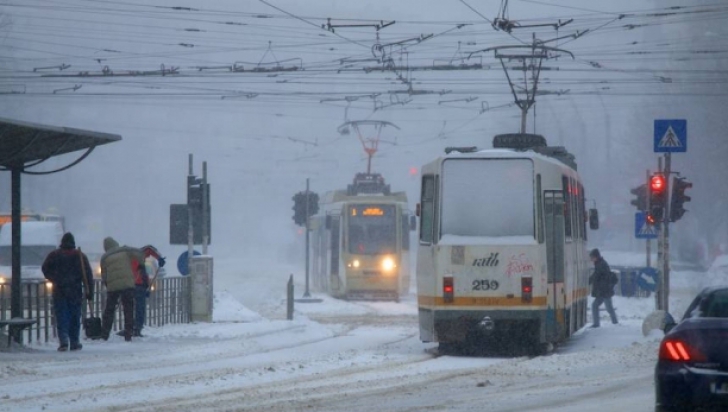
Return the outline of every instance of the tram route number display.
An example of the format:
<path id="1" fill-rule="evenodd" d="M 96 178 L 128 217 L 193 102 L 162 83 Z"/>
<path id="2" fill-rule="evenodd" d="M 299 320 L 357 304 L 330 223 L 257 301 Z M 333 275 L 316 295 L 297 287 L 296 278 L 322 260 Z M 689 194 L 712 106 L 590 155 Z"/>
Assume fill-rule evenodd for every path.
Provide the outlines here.
<path id="1" fill-rule="evenodd" d="M 499 284 L 496 280 L 481 279 L 477 279 L 472 282 L 472 290 L 477 291 L 483 291 L 496 290 L 499 288 Z"/>

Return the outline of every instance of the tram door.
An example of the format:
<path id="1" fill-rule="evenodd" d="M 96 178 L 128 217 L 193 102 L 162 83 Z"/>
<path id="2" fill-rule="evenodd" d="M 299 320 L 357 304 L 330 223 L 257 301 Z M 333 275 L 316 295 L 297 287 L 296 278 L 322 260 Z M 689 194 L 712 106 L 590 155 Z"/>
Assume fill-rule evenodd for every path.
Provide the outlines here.
<path id="1" fill-rule="evenodd" d="M 547 271 L 548 285 L 547 300 L 548 306 L 546 324 L 546 334 L 548 342 L 558 340 L 565 330 L 564 320 L 564 301 L 562 296 L 564 285 L 564 276 L 565 222 L 563 193 L 559 191 L 544 191 L 544 212 L 545 236 L 547 259 Z"/>

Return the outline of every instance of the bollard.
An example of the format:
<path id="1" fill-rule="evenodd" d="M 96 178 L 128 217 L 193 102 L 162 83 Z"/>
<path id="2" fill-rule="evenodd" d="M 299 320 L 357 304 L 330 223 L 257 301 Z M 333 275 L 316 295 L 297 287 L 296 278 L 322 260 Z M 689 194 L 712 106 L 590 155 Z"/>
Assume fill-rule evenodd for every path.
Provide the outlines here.
<path id="1" fill-rule="evenodd" d="M 294 291 L 293 276 L 291 273 L 289 280 L 287 284 L 287 320 L 293 320 L 294 304 Z"/>

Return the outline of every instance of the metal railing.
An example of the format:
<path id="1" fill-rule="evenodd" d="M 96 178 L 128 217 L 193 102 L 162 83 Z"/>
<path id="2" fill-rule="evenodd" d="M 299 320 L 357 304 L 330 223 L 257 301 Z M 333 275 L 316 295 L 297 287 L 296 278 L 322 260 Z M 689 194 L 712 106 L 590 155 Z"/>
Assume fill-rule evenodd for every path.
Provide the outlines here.
<path id="1" fill-rule="evenodd" d="M 155 327 L 167 324 L 189 323 L 191 318 L 191 279 L 187 277 L 166 277 L 157 279 L 150 291 L 150 295 L 147 299 L 145 326 Z M 43 342 L 48 342 L 56 338 L 55 319 L 52 298 L 52 285 L 46 282 L 24 281 L 21 285 L 21 316 L 26 319 L 36 320 L 35 324 L 23 331 L 22 335 L 24 343 Z M 5 320 L 11 318 L 11 287 L 9 283 L 0 283 L 0 320 Z M 95 279 L 94 296 L 92 307 L 95 316 L 101 317 L 106 304 L 106 291 L 100 279 Z M 123 324 L 123 312 L 120 304 L 116 311 L 113 328 L 116 332 Z M 82 310 L 83 316 L 87 316 L 88 307 L 85 303 Z"/>

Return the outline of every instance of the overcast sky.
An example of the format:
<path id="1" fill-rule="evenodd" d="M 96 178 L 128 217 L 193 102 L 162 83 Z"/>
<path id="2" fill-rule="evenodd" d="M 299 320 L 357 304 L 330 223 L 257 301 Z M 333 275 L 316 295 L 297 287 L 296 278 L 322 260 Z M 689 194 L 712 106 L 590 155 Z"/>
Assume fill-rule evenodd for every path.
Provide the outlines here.
<path id="1" fill-rule="evenodd" d="M 513 99 L 506 78 L 492 52 L 468 55 L 488 47 L 530 43 L 533 31 L 540 40 L 584 34 L 548 43 L 575 53 L 544 62 L 540 89 L 549 94 L 538 97 L 535 113 L 530 114 L 527 129 L 545 135 L 552 145 L 564 145 L 576 155 L 589 197 L 597 201 L 608 228 L 593 239 L 606 244 L 640 246 L 629 238 L 629 189 L 642 181 L 646 169 L 657 166 L 652 152 L 652 123 L 655 118 L 688 118 L 691 152 L 675 157 L 675 167 L 688 173 L 705 200 L 692 208 L 707 211 L 725 197 L 725 156 L 726 50 L 728 7 L 714 2 L 686 1 L 510 1 L 508 17 L 522 25 L 573 21 L 556 31 L 551 27 L 515 29 L 511 35 L 493 29 L 488 21 L 498 16 L 500 1 L 314 1 L 270 0 L 270 6 L 258 1 L 185 1 L 7 0 L 0 8 L 3 14 L 0 44 L 0 117 L 121 134 L 124 141 L 97 150 L 79 166 L 56 176 L 24 178 L 24 205 L 38 211 L 54 210 L 68 217 L 68 228 L 80 234 L 87 249 L 99 249 L 102 237 L 112 235 L 129 244 L 156 243 L 167 247 L 169 204 L 184 202 L 188 153 L 194 153 L 197 173 L 202 160 L 208 160 L 213 197 L 213 253 L 275 258 L 288 255 L 298 236 L 291 218 L 291 197 L 311 177 L 313 189 L 321 193 L 343 187 L 367 164 L 356 134 L 340 135 L 336 128 L 346 120 L 387 120 L 400 128 L 385 128 L 374 166 L 398 190 L 407 191 L 412 209 L 418 200 L 418 167 L 440 155 L 445 146 L 474 145 L 487 149 L 494 134 L 518 131 L 519 111 L 507 106 Z M 398 66 L 423 68 L 438 65 L 482 64 L 483 69 L 451 71 L 380 70 L 383 56 Z M 329 17 L 332 25 L 396 23 L 378 31 L 373 27 L 334 27 L 335 33 L 321 28 Z M 706 237 L 697 220 L 685 219 L 683 232 Z M 281 67 L 297 70 L 273 73 L 230 72 L 231 66 L 245 70 Z M 159 71 L 163 68 L 177 74 L 128 77 L 129 71 Z M 0 193 L 9 194 L 9 174 L 0 178 Z M 40 169 L 66 164 L 72 156 L 49 162 Z M 725 222 L 726 207 L 713 212 L 717 222 Z M 9 210 L 9 197 L 2 197 L 0 209 Z M 45 69 L 66 64 L 67 70 Z M 670 6 L 684 6 L 661 15 Z"/>

